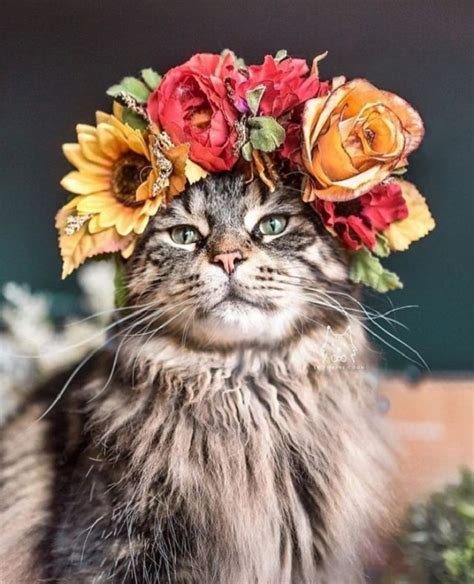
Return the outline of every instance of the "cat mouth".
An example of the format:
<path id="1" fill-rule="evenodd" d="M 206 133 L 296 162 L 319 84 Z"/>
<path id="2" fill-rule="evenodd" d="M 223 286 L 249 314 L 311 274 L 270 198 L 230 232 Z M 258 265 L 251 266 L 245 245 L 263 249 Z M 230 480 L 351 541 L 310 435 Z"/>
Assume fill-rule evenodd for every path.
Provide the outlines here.
<path id="1" fill-rule="evenodd" d="M 243 296 L 234 290 L 230 290 L 226 296 L 212 306 L 211 310 L 212 310 L 228 303 L 232 305 L 245 305 L 253 307 L 265 311 L 272 311 L 276 310 L 276 306 L 272 303 L 268 302 L 264 302 L 253 300 Z"/>

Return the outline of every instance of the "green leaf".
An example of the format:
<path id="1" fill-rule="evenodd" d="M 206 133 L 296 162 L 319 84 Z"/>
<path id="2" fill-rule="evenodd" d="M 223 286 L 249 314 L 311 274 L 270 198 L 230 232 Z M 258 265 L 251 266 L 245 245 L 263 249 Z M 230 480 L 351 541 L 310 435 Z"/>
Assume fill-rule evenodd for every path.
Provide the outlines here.
<path id="1" fill-rule="evenodd" d="M 146 128 L 148 124 L 146 120 L 141 116 L 128 108 L 124 108 L 122 114 L 122 118 L 123 122 L 135 129 L 142 131 Z"/>
<path id="2" fill-rule="evenodd" d="M 274 58 L 275 61 L 280 62 L 288 57 L 288 53 L 287 50 L 283 49 L 279 50 L 278 50 Z"/>
<path id="3" fill-rule="evenodd" d="M 397 176 L 402 176 L 407 173 L 408 167 L 406 166 L 402 167 L 401 167 L 392 171 L 392 175 Z"/>
<path id="4" fill-rule="evenodd" d="M 119 97 L 122 93 L 130 96 L 140 103 L 146 103 L 150 91 L 143 81 L 133 77 L 124 77 L 120 83 L 109 88 L 106 93 L 113 97 Z"/>
<path id="5" fill-rule="evenodd" d="M 126 280 L 126 273 L 124 261 L 118 256 L 116 256 L 114 281 L 115 289 L 115 304 L 117 308 L 121 308 L 127 305 L 128 294 Z"/>
<path id="6" fill-rule="evenodd" d="M 379 233 L 376 236 L 376 243 L 374 249 L 372 250 L 377 256 L 382 257 L 388 257 L 390 254 L 390 250 L 387 239 L 383 234 Z"/>
<path id="7" fill-rule="evenodd" d="M 260 102 L 266 89 L 264 85 L 260 85 L 251 90 L 246 93 L 246 100 L 250 110 L 255 117 L 257 115 Z"/>
<path id="8" fill-rule="evenodd" d="M 115 84 L 110 87 L 106 90 L 106 94 L 113 97 L 118 97 L 124 92 L 124 88 L 119 84 Z"/>
<path id="9" fill-rule="evenodd" d="M 383 268 L 379 259 L 370 253 L 365 247 L 352 254 L 350 270 L 350 277 L 354 282 L 363 284 L 371 287 L 380 292 L 385 292 L 403 287 L 399 277 L 394 273 Z"/>
<path id="10" fill-rule="evenodd" d="M 248 123 L 250 128 L 250 142 L 255 149 L 265 152 L 271 152 L 283 144 L 285 137 L 285 130 L 274 118 L 267 116 L 249 118 Z"/>
<path id="11" fill-rule="evenodd" d="M 141 71 L 142 78 L 150 89 L 152 90 L 156 89 L 159 85 L 161 81 L 162 77 L 156 72 L 151 68 L 146 68 Z"/>
<path id="12" fill-rule="evenodd" d="M 243 158 L 247 161 L 251 161 L 252 159 L 252 150 L 253 150 L 252 146 L 250 142 L 247 142 L 243 145 L 242 150 L 242 154 Z"/>

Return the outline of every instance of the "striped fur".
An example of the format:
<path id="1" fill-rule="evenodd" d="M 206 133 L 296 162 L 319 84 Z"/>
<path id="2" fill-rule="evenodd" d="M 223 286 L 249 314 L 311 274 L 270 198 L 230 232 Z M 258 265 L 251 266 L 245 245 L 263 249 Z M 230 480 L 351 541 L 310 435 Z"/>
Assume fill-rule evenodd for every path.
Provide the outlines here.
<path id="1" fill-rule="evenodd" d="M 363 581 L 363 557 L 369 552 L 381 522 L 387 523 L 387 479 L 390 461 L 369 381 L 370 353 L 360 321 L 348 317 L 348 295 L 355 293 L 347 279 L 345 257 L 323 233 L 314 213 L 287 189 L 280 186 L 272 195 L 257 181 L 247 185 L 240 175 L 222 174 L 196 184 L 156 216 L 127 266 L 130 312 L 111 334 L 110 346 L 90 362 L 47 416 L 38 421 L 64 383 L 64 377 L 37 391 L 2 431 L 0 581 L 13 582 L 101 583 L 106 582 L 196 584 L 356 584 Z M 254 228 L 262 217 L 274 212 L 289 215 L 288 227 L 280 237 L 262 238 Z M 205 238 L 190 249 L 171 243 L 168 230 L 179 224 L 195 224 Z M 357 350 L 357 367 L 327 368 L 327 350 Z M 216 253 L 239 250 L 244 258 L 230 278 L 212 259 Z M 336 292 L 338 307 L 323 301 Z M 350 337 L 341 334 L 350 324 Z"/>

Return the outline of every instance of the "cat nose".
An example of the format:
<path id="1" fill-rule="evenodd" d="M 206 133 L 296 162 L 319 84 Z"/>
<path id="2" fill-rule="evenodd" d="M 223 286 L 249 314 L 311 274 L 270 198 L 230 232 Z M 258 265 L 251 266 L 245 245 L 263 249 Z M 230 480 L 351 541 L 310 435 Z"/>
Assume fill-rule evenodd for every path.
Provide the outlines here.
<path id="1" fill-rule="evenodd" d="M 225 271 L 229 274 L 234 272 L 237 262 L 241 261 L 244 259 L 240 251 L 235 251 L 231 252 L 222 253 L 218 254 L 213 257 L 213 263 L 221 263 Z"/>

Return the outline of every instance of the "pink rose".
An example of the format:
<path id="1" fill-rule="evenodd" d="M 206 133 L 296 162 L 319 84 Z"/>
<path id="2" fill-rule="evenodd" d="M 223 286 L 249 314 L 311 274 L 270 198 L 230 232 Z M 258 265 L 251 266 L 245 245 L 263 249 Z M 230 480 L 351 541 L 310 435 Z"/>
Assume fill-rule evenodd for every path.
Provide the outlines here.
<path id="1" fill-rule="evenodd" d="M 226 84 L 235 78 L 237 74 L 233 57 L 230 53 L 223 56 L 212 54 L 197 54 L 184 64 L 170 70 L 164 77 L 159 87 L 152 92 L 148 100 L 148 112 L 152 121 L 166 131 L 175 143 L 190 143 L 189 157 L 210 172 L 230 170 L 238 159 L 234 150 L 237 139 L 236 123 L 239 113 L 229 99 Z"/>

